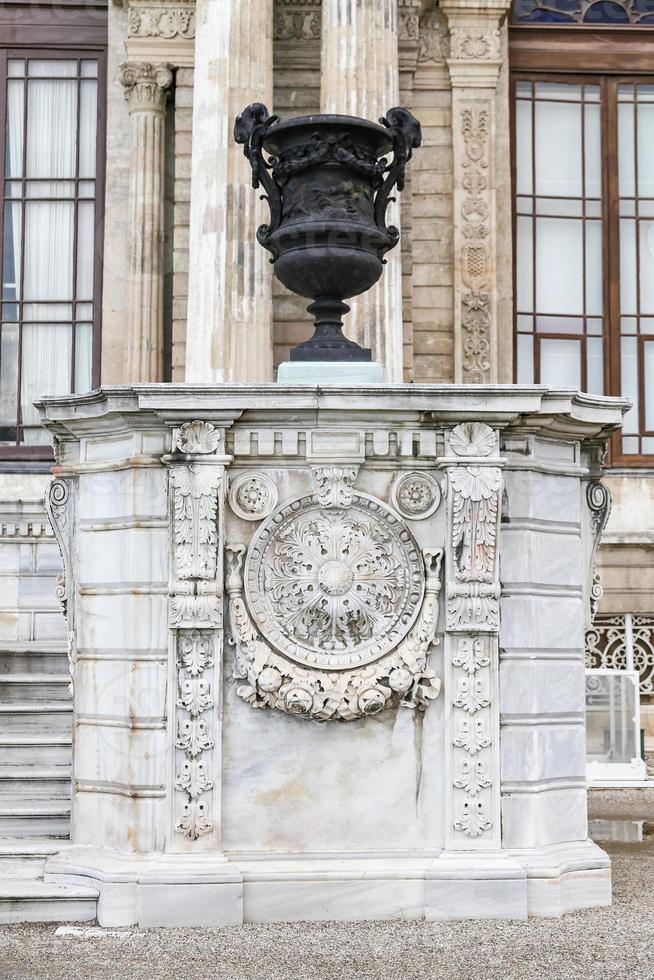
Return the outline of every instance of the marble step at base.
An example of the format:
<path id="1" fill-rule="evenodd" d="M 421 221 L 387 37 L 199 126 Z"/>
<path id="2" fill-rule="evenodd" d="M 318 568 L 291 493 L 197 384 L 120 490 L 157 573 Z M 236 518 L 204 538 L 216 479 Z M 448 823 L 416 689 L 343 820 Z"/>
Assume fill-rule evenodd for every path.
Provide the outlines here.
<path id="1" fill-rule="evenodd" d="M 0 879 L 43 880 L 43 874 L 46 861 L 61 850 L 69 842 L 49 837 L 27 839 L 15 838 L 0 838 Z"/>
<path id="2" fill-rule="evenodd" d="M 68 677 L 62 674 L 44 673 L 12 673 L 0 674 L 0 701 L 5 704 L 32 702 L 37 703 L 57 701 L 70 702 L 71 696 L 68 689 L 69 683 Z"/>
<path id="3" fill-rule="evenodd" d="M 0 701 L 0 731 L 4 734 L 37 734 L 41 735 L 46 732 L 50 735 L 70 734 L 72 723 L 72 701 L 55 700 L 40 702 L 6 703 Z"/>
<path id="4" fill-rule="evenodd" d="M 57 922 L 66 921 L 85 922 L 94 921 L 96 917 L 98 891 L 92 887 L 75 885 L 54 885 L 48 882 L 6 878 L 0 880 L 0 924 L 27 922 Z"/>
<path id="5" fill-rule="evenodd" d="M 69 800 L 71 796 L 71 770 L 69 766 L 53 766 L 31 765 L 18 766 L 0 765 L 0 805 L 33 800 Z"/>
<path id="6" fill-rule="evenodd" d="M 72 739 L 70 735 L 52 735 L 48 732 L 30 735 L 26 734 L 10 735 L 0 732 L 0 758 L 7 766 L 21 766 L 38 764 L 42 766 L 70 766 L 72 754 Z"/>
<path id="7" fill-rule="evenodd" d="M 65 645 L 40 643 L 35 645 L 27 644 L 5 645 L 0 649 L 0 674 L 27 674 L 33 672 L 39 673 L 54 674 L 67 678 L 69 674 L 69 663 Z"/>
<path id="8" fill-rule="evenodd" d="M 49 801 L 37 800 L 27 800 L 19 803 L 15 801 L 1 801 L 0 806 L 0 837 L 43 837 L 68 838 L 70 833 L 70 801 L 66 800 Z"/>

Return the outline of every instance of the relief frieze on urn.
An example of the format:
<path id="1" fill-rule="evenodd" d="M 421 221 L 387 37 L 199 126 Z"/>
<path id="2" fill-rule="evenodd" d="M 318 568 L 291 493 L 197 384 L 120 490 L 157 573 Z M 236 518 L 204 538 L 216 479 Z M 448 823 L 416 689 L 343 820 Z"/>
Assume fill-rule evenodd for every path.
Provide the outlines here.
<path id="1" fill-rule="evenodd" d="M 308 467 L 297 495 L 283 501 L 273 510 L 256 512 L 261 500 L 277 499 L 277 490 L 269 474 L 251 471 L 234 476 L 228 497 L 232 514 L 245 522 L 260 521 L 245 541 L 245 524 L 239 525 L 240 541 L 226 546 L 226 587 L 238 695 L 254 707 L 271 708 L 317 720 L 354 720 L 400 705 L 423 710 L 439 694 L 440 682 L 430 664 L 430 652 L 437 642 L 443 549 L 433 526 L 422 529 L 420 544 L 398 506 L 396 481 L 383 475 L 388 501 L 362 487 L 370 488 L 370 480 L 359 480 L 360 465 L 325 465 Z M 398 494 L 412 508 L 427 508 L 431 517 L 440 501 L 439 483 L 432 477 L 418 472 L 405 474 L 415 495 Z M 250 513 L 243 511 L 241 488 L 247 488 Z"/>

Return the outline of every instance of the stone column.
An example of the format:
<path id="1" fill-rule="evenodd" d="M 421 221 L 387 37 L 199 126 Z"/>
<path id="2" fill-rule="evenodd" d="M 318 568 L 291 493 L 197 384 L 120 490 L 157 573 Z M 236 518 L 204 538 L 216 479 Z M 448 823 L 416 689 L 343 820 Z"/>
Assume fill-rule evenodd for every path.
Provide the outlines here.
<path id="1" fill-rule="evenodd" d="M 498 84 L 505 49 L 501 28 L 510 5 L 509 0 L 478 0 L 472 10 L 466 0 L 442 0 L 440 8 L 447 18 L 450 31 L 450 55 L 448 65 L 452 89 L 453 166 L 454 170 L 454 382 L 493 383 L 499 381 L 498 344 L 498 223 L 496 161 L 499 116 L 503 107 L 499 105 Z M 510 241 L 505 241 L 507 258 L 510 262 Z"/>
<path id="2" fill-rule="evenodd" d="M 399 103 L 398 28 L 397 0 L 359 0 L 355 3 L 346 3 L 341 0 L 322 0 L 322 71 L 321 108 L 323 112 L 356 115 L 375 121 Z M 361 297 L 348 301 L 352 311 L 344 320 L 344 331 L 349 338 L 372 350 L 373 359 L 382 362 L 386 382 L 399 382 L 403 381 L 402 364 L 402 297 L 400 244 L 386 256 L 387 262 L 379 283 Z M 390 205 L 388 223 L 400 226 L 398 205 Z"/>
<path id="3" fill-rule="evenodd" d="M 129 293 L 128 332 L 126 346 L 126 379 L 131 382 L 155 382 L 163 380 L 163 285 L 164 193 L 164 142 L 165 106 L 168 90 L 172 82 L 172 73 L 168 65 L 155 65 L 145 62 L 123 64 L 121 78 L 129 105 L 132 133 L 128 226 L 129 268 Z"/>
<path id="4" fill-rule="evenodd" d="M 259 100 L 272 109 L 272 0 L 198 0 L 196 8 L 196 36 L 193 122 L 189 297 L 186 358 L 186 381 L 194 382 L 272 381 L 272 284 L 269 257 L 256 240 L 256 228 L 266 220 L 266 206 L 251 189 L 251 167 L 233 138 L 234 117 L 248 104 Z"/>

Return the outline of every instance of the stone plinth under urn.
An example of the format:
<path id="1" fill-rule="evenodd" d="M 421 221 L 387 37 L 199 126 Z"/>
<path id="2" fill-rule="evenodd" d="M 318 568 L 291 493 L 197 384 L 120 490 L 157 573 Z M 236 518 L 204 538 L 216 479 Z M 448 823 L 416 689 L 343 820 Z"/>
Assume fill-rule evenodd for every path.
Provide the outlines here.
<path id="1" fill-rule="evenodd" d="M 308 919 L 453 918 L 550 916 L 611 902 L 610 860 L 587 836 L 584 711 L 584 633 L 593 597 L 593 557 L 607 498 L 597 490 L 605 439 L 619 426 L 625 403 L 562 389 L 510 386 L 373 386 L 360 390 L 316 387 L 144 385 L 45 400 L 38 406 L 55 442 L 57 463 L 48 506 L 66 566 L 61 591 L 68 618 L 74 709 L 72 845 L 47 862 L 46 878 L 90 883 L 98 889 L 101 925 L 192 925 Z"/>

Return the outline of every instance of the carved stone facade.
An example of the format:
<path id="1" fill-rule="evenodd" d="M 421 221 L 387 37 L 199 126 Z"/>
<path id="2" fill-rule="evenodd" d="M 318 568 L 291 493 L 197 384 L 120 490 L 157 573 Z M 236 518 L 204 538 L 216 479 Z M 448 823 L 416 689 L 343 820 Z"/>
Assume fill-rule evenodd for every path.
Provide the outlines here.
<path id="1" fill-rule="evenodd" d="M 496 849 L 500 844 L 498 766 L 499 751 L 498 658 L 498 637 L 500 622 L 499 540 L 502 480 L 496 431 L 485 422 L 465 422 L 451 430 L 445 438 L 451 455 L 445 461 L 448 487 L 447 500 L 446 602 L 447 630 L 445 655 L 447 684 L 450 700 L 450 750 L 448 778 L 451 782 L 449 844 L 453 848 L 469 848 L 473 844 Z"/>

